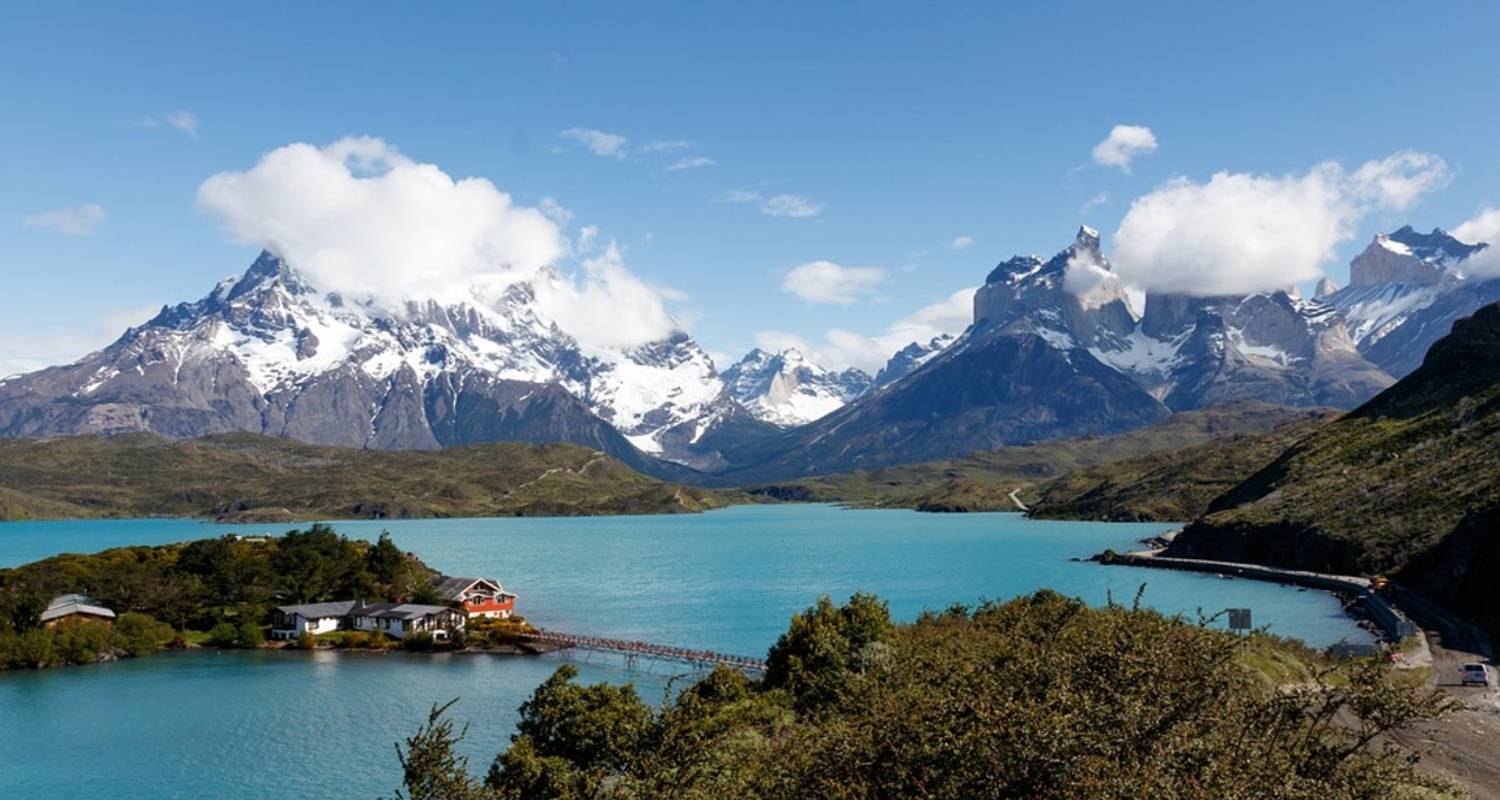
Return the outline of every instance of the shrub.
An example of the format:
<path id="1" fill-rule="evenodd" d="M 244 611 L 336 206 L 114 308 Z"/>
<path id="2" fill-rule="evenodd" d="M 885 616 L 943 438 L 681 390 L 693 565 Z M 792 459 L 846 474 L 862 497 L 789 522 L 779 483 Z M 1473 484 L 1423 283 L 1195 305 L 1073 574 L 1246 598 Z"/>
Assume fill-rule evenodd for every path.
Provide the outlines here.
<path id="1" fill-rule="evenodd" d="M 217 624 L 211 628 L 205 641 L 209 645 L 217 647 L 239 647 L 239 630 L 233 623 L 225 621 Z"/>
<path id="2" fill-rule="evenodd" d="M 247 619 L 239 625 L 237 631 L 237 645 L 241 647 L 250 648 L 258 647 L 265 642 L 264 630 L 261 625 Z"/>
<path id="3" fill-rule="evenodd" d="M 1397 796 L 1398 790 L 1430 785 L 1402 753 L 1371 744 L 1384 734 L 1441 713 L 1449 701 L 1392 680 L 1388 667 L 1372 660 L 1328 668 L 1311 665 L 1308 678 L 1277 686 L 1264 684 L 1236 658 L 1241 643 L 1227 634 L 1134 607 L 1092 608 L 1054 593 L 1041 592 L 1009 602 L 925 615 L 912 625 L 892 625 L 880 601 L 864 595 L 841 607 L 825 601 L 799 615 L 771 652 L 766 678 L 756 683 L 722 669 L 653 709 L 627 687 L 575 685 L 576 669 L 565 664 L 524 703 L 511 747 L 496 758 L 484 785 L 499 798 L 855 798 L 919 797 L 946 800 L 1022 797 L 1061 800 L 1083 797 L 1164 798 L 1273 797 L 1299 800 Z M 410 746 L 443 758 L 402 759 L 410 795 L 439 785 L 459 796 L 481 796 L 450 751 L 456 739 L 438 707 Z"/>
<path id="4" fill-rule="evenodd" d="M 114 626 L 115 644 L 131 656 L 143 656 L 156 651 L 168 643 L 175 640 L 175 634 L 171 627 L 146 615 L 132 612 L 127 612 L 118 617 Z"/>
<path id="5" fill-rule="evenodd" d="M 417 652 L 430 652 L 436 648 L 436 643 L 431 633 L 424 631 L 419 631 L 410 634 L 401 641 L 401 647 L 405 650 Z"/>
<path id="6" fill-rule="evenodd" d="M 89 620 L 77 622 L 66 622 L 45 631 L 52 636 L 54 656 L 57 662 L 65 664 L 89 664 L 99 660 L 100 655 L 112 653 L 113 630 L 108 623 Z"/>
<path id="7" fill-rule="evenodd" d="M 298 636 L 294 645 L 299 649 L 304 650 L 312 650 L 316 648 L 317 644 L 316 637 L 307 630 L 303 630 Z"/>

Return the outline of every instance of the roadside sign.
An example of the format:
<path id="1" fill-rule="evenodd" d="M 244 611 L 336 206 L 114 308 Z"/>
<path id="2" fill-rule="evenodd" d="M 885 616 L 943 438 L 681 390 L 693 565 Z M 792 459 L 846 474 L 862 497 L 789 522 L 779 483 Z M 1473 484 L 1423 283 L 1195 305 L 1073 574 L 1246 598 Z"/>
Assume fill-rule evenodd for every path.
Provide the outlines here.
<path id="1" fill-rule="evenodd" d="M 1251 609 L 1245 608 L 1229 608 L 1228 610 L 1229 629 L 1238 631 L 1243 630 L 1249 630 L 1252 628 L 1251 619 Z"/>

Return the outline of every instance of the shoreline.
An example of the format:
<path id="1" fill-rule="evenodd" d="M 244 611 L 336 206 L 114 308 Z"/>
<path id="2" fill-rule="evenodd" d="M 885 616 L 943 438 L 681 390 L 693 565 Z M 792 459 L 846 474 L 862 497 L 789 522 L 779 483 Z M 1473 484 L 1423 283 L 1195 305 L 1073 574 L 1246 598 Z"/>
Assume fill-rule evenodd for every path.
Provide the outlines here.
<path id="1" fill-rule="evenodd" d="M 1392 601 L 1379 593 L 1368 578 L 1274 567 L 1248 563 L 1171 557 L 1161 555 L 1178 530 L 1143 541 L 1149 549 L 1120 553 L 1108 550 L 1086 559 L 1101 564 L 1195 572 L 1294 586 L 1328 592 L 1344 601 L 1345 612 L 1358 624 L 1375 628 L 1374 632 L 1385 642 L 1398 643 L 1409 637 L 1423 635 L 1420 627 Z"/>

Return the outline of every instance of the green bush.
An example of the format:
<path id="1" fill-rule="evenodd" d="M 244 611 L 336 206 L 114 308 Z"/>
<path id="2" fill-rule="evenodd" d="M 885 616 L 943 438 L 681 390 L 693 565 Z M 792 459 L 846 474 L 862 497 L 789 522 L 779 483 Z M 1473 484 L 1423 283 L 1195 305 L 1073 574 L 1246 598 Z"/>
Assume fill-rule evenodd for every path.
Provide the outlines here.
<path id="1" fill-rule="evenodd" d="M 299 649 L 304 650 L 311 650 L 315 649 L 317 645 L 317 638 L 307 630 L 303 630 L 298 636 L 294 645 Z"/>
<path id="2" fill-rule="evenodd" d="M 250 620 L 246 620 L 237 627 L 237 640 L 238 646 L 246 648 L 255 648 L 263 644 L 265 640 L 264 628 L 259 624 Z"/>
<path id="3" fill-rule="evenodd" d="M 410 634 L 403 639 L 400 644 L 402 649 L 415 652 L 429 652 L 435 650 L 437 645 L 431 633 L 424 631 L 418 631 Z"/>
<path id="4" fill-rule="evenodd" d="M 239 646 L 239 628 L 231 622 L 225 621 L 212 626 L 204 643 L 212 646 L 230 648 Z"/>
<path id="5" fill-rule="evenodd" d="M 174 640 L 176 635 L 170 626 L 143 614 L 128 612 L 118 616 L 114 626 L 115 644 L 131 656 L 143 656 L 155 652 Z"/>
<path id="6" fill-rule="evenodd" d="M 1269 686 L 1240 662 L 1234 636 L 1137 608 L 1093 608 L 1050 591 L 1010 601 L 925 615 L 911 625 L 893 625 L 880 601 L 863 595 L 840 607 L 824 600 L 798 616 L 771 652 L 765 679 L 756 682 L 723 668 L 655 708 L 628 687 L 575 685 L 576 669 L 565 664 L 522 705 L 516 734 L 479 785 L 453 755 L 458 734 L 437 707 L 401 753 L 409 797 L 516 798 L 862 798 L 924 797 L 935 800 L 1092 797 L 1181 799 L 1273 797 L 1289 800 L 1393 796 L 1432 783 L 1416 773 L 1405 754 L 1370 744 L 1389 732 L 1441 713 L 1450 700 L 1393 681 L 1388 666 L 1372 660 L 1312 669 L 1297 683 Z"/>
<path id="7" fill-rule="evenodd" d="M 113 653 L 111 642 L 114 637 L 112 626 L 107 622 L 90 621 L 67 622 L 45 630 L 53 637 L 54 660 L 64 664 L 83 664 L 96 663 L 101 655 Z"/>

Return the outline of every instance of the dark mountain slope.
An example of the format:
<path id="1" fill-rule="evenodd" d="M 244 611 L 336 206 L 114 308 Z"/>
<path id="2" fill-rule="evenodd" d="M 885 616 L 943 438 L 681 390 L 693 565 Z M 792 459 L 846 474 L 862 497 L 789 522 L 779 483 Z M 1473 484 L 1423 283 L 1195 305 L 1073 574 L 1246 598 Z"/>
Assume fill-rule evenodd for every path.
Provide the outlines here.
<path id="1" fill-rule="evenodd" d="M 1210 557 L 1347 573 L 1399 573 L 1418 588 L 1451 594 L 1491 587 L 1500 563 L 1470 564 L 1459 585 L 1454 585 L 1452 552 L 1494 552 L 1481 543 L 1500 533 L 1490 524 L 1500 506 L 1500 305 L 1491 305 L 1454 324 L 1452 332 L 1434 344 L 1420 368 L 1357 410 L 1290 447 L 1269 465 L 1213 502 L 1210 514 L 1187 528 L 1170 548 L 1173 555 Z M 1500 616 L 1480 621 L 1500 631 Z M 1461 531 L 1465 543 L 1447 541 Z"/>
<path id="2" fill-rule="evenodd" d="M 1102 364 L 1082 349 L 1061 350 L 1036 334 L 1003 332 L 956 343 L 940 356 L 902 380 L 813 423 L 760 445 L 773 453 L 769 459 L 713 477 L 716 482 L 733 485 L 936 459 L 1066 436 L 1117 433 L 1150 424 L 1169 416 L 1165 408 L 1127 377 Z M 741 457 L 755 462 L 754 450 Z"/>

